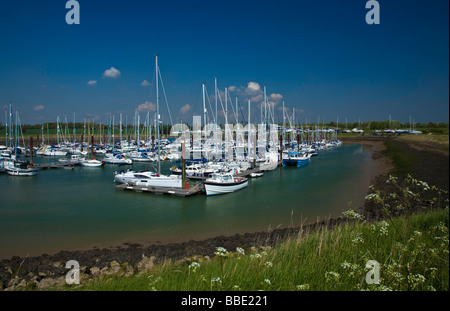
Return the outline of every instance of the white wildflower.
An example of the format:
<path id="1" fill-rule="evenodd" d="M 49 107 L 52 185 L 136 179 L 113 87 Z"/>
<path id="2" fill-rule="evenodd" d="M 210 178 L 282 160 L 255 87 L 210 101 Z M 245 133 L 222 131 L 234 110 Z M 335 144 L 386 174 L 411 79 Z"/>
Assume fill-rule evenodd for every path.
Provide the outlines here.
<path id="1" fill-rule="evenodd" d="M 192 272 L 196 272 L 197 270 L 200 266 L 201 265 L 197 262 L 192 262 L 189 266 L 189 270 L 192 270 Z"/>
<path id="2" fill-rule="evenodd" d="M 347 262 L 343 262 L 342 264 L 341 262 L 341 266 L 343 269 L 347 269 L 351 268 L 352 264 Z"/>
<path id="3" fill-rule="evenodd" d="M 426 279 L 423 275 L 419 274 L 414 274 L 416 275 L 412 275 L 408 276 L 408 282 L 415 288 L 419 286 L 425 282 L 426 280 Z"/>
<path id="4" fill-rule="evenodd" d="M 237 246 L 236 251 L 239 255 L 245 255 L 245 252 L 243 248 L 239 247 L 238 248 Z"/>
<path id="5" fill-rule="evenodd" d="M 340 276 L 340 274 L 336 272 L 332 271 L 330 271 L 325 273 L 326 282 L 339 282 Z"/>
<path id="6" fill-rule="evenodd" d="M 228 252 L 225 248 L 221 247 L 217 247 L 216 250 L 216 252 L 214 252 L 215 255 L 223 257 L 227 255 L 228 253 Z"/>
<path id="7" fill-rule="evenodd" d="M 217 283 L 221 284 L 222 282 L 220 277 L 216 277 L 211 279 L 211 283 Z"/>
<path id="8" fill-rule="evenodd" d="M 351 209 L 342 213 L 347 219 L 358 220 L 364 220 L 364 216 L 357 213 L 352 209 Z"/>
<path id="9" fill-rule="evenodd" d="M 266 261 L 264 265 L 269 268 L 272 268 L 273 266 L 272 262 Z"/>
<path id="10" fill-rule="evenodd" d="M 355 238 L 352 239 L 352 243 L 357 245 L 360 244 L 364 243 L 364 240 L 361 233 L 357 233 Z"/>

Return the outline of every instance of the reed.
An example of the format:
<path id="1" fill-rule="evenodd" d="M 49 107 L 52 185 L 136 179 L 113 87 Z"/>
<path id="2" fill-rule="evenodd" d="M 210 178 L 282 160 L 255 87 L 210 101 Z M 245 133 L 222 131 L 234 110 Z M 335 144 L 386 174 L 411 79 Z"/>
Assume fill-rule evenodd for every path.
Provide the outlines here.
<path id="1" fill-rule="evenodd" d="M 215 256 L 211 260 L 198 256 L 195 261 L 189 259 L 179 262 L 168 260 L 158 265 L 149 273 L 128 277 L 110 277 L 89 282 L 78 288 L 82 290 L 115 290 L 200 291 L 253 291 L 257 290 L 284 291 L 309 290 L 320 291 L 387 290 L 438 290 L 447 291 L 449 287 L 449 255 L 448 232 L 449 213 L 447 209 L 424 212 L 377 222 L 355 221 L 340 225 L 333 229 L 323 227 L 313 231 L 301 231 L 273 249 L 268 248 L 227 250 L 219 247 Z M 365 278 L 368 271 L 365 264 L 370 260 L 376 260 L 380 265 L 380 284 L 367 284 Z M 401 232 L 394 229 L 400 228 Z"/>

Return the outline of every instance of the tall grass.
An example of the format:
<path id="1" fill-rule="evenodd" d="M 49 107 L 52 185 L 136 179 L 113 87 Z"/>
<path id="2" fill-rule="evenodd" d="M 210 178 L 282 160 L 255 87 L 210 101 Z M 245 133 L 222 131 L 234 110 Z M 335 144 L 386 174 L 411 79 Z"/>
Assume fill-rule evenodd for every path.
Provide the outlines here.
<path id="1" fill-rule="evenodd" d="M 378 205 L 384 216 L 380 221 L 369 222 L 361 215 L 352 210 L 345 211 L 342 216 L 348 220 L 333 227 L 326 225 L 313 229 L 302 228 L 295 234 L 272 249 L 268 247 L 228 250 L 218 246 L 214 258 L 195 256 L 179 261 L 168 260 L 156 265 L 148 272 L 128 277 L 109 276 L 83 282 L 77 289 L 84 290 L 146 290 L 169 291 L 249 291 L 260 290 L 283 291 L 311 290 L 318 291 L 391 290 L 409 291 L 414 290 L 430 290 L 449 291 L 449 212 L 446 192 L 428 185 L 409 176 L 400 184 L 397 178 L 390 176 L 387 182 L 398 188 L 398 192 L 384 193 L 372 188 L 372 192 L 366 198 Z M 379 267 L 379 279 L 376 278 L 374 267 Z M 423 199 L 426 192 L 427 200 Z"/>
<path id="2" fill-rule="evenodd" d="M 411 215 L 406 218 L 400 217 L 391 220 L 372 223 L 356 222 L 338 226 L 332 230 L 326 226 L 311 232 L 303 231 L 273 249 L 265 248 L 227 251 L 219 248 L 215 257 L 210 260 L 198 256 L 195 261 L 189 260 L 177 263 L 169 260 L 155 266 L 151 272 L 129 278 L 121 277 L 111 277 L 90 282 L 79 288 L 83 290 L 151 290 L 166 291 L 265 290 L 284 291 L 307 290 L 323 291 L 382 290 L 449 290 L 449 278 L 448 209 Z M 376 260 L 380 265 L 380 284 L 367 284 L 366 276 L 370 269 L 365 267 L 369 260 Z"/>

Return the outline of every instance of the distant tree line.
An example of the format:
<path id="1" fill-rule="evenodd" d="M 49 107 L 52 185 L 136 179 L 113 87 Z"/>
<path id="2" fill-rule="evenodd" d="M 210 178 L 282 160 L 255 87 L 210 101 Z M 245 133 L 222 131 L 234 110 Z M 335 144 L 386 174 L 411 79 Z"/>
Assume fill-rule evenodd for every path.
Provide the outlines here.
<path id="1" fill-rule="evenodd" d="M 374 130 L 395 129 L 414 129 L 419 130 L 425 133 L 448 133 L 449 126 L 449 122 L 439 122 L 417 123 L 411 124 L 408 122 L 402 123 L 398 121 L 393 120 L 389 121 L 371 121 L 344 123 L 338 123 L 334 121 L 327 123 L 296 124 L 297 129 L 302 126 L 311 129 L 316 127 L 323 128 L 337 128 L 341 130 L 357 128 L 369 132 Z M 24 135 L 29 134 L 40 134 L 43 128 L 45 136 L 49 132 L 55 135 L 58 123 L 54 122 L 49 123 L 29 125 L 30 124 L 21 125 L 21 128 Z M 64 133 L 66 132 L 70 135 L 73 131 L 74 123 L 59 123 L 60 133 Z M 75 123 L 75 127 L 77 135 L 83 132 L 84 128 L 88 134 L 88 125 L 84 123 Z M 165 124 L 160 127 L 161 133 L 169 133 L 171 126 L 170 124 Z M 127 128 L 128 134 L 133 131 L 133 125 L 130 124 L 122 126 L 124 136 Z M 102 134 L 106 134 L 109 128 L 108 125 L 102 124 L 101 126 Z M 6 131 L 4 123 L 0 123 L 0 136 Z M 94 131 L 97 135 L 100 129 L 100 124 L 94 124 Z M 119 133 L 119 126 L 117 123 L 114 127 L 114 134 Z M 153 134 L 155 132 L 155 128 L 152 124 L 151 130 Z M 139 129 L 143 130 L 145 124 L 141 124 Z M 91 131 L 92 133 L 92 124 L 89 124 Z"/>

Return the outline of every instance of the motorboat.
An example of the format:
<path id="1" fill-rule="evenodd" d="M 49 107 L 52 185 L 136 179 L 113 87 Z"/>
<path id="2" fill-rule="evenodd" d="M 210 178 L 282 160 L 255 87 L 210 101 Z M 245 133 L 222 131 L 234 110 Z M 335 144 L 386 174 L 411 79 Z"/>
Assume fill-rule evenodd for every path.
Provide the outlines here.
<path id="1" fill-rule="evenodd" d="M 131 179 L 128 183 L 132 185 L 149 187 L 153 187 L 176 188 L 182 188 L 182 180 L 181 176 L 177 175 L 171 175 L 167 176 L 165 175 L 161 175 L 157 173 L 153 173 L 142 178 Z M 142 174 L 137 174 L 140 175 L 142 176 Z"/>
<path id="2" fill-rule="evenodd" d="M 110 154 L 106 154 L 104 158 L 103 159 L 104 162 L 108 164 L 132 164 L 132 160 L 128 158 L 121 154 L 113 154 L 115 155 Z"/>
<path id="3" fill-rule="evenodd" d="M 37 174 L 38 168 L 34 163 L 26 162 L 16 162 L 12 165 L 5 165 L 4 168 L 6 172 L 10 175 L 15 176 L 33 176 Z"/>
<path id="4" fill-rule="evenodd" d="M 294 152 L 290 152 L 283 155 L 283 160 L 282 165 L 285 166 L 295 166 L 299 167 L 303 166 L 308 165 L 310 160 L 311 154 L 300 153 Z"/>
<path id="5" fill-rule="evenodd" d="M 258 172 L 253 172 L 249 175 L 253 178 L 260 177 L 264 175 L 264 172 L 262 171 L 256 171 Z"/>
<path id="6" fill-rule="evenodd" d="M 80 164 L 85 167 L 100 167 L 104 165 L 105 163 L 105 162 L 97 160 L 98 159 L 83 159 L 85 160 L 80 160 Z"/>
<path id="7" fill-rule="evenodd" d="M 71 159 L 59 159 L 59 162 L 63 164 L 76 165 L 78 165 L 82 163 L 80 162 L 86 158 L 81 158 L 79 154 L 72 154 L 70 158 Z"/>
<path id="8" fill-rule="evenodd" d="M 206 194 L 208 196 L 223 194 L 234 192 L 244 188 L 248 186 L 248 179 L 244 177 L 237 177 L 230 173 L 213 173 L 211 177 L 205 180 L 204 182 Z"/>

